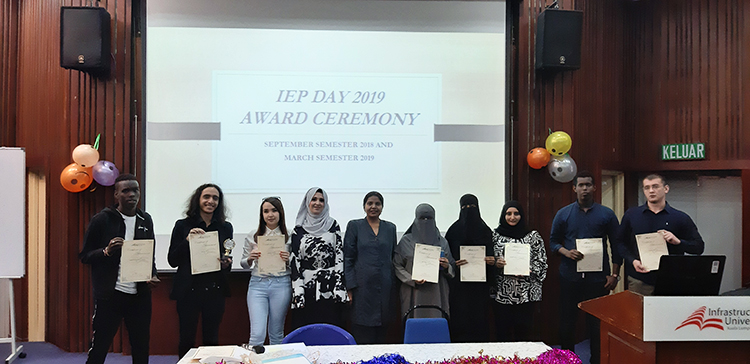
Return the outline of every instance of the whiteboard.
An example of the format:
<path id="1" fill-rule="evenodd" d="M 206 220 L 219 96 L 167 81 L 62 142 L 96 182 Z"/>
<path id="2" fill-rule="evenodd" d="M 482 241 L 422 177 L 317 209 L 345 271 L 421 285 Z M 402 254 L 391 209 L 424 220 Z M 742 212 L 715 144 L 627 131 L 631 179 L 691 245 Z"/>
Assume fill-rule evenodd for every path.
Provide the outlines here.
<path id="1" fill-rule="evenodd" d="M 25 185 L 26 179 L 25 150 L 21 148 L 12 148 L 0 147 L 0 183 L 3 193 L 3 206 L 0 210 L 0 258 L 0 278 L 22 278 L 25 274 L 25 202 L 26 192 Z"/>

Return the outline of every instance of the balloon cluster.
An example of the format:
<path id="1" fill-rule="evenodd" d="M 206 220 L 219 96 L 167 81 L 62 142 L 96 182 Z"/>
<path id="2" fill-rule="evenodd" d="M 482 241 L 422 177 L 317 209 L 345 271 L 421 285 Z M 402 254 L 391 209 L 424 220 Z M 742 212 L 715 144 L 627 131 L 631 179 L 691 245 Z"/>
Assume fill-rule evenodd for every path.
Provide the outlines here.
<path id="1" fill-rule="evenodd" d="M 545 148 L 538 147 L 531 150 L 527 156 L 527 161 L 530 167 L 536 169 L 540 169 L 546 166 L 551 177 L 557 181 L 565 183 L 571 181 L 577 173 L 577 166 L 574 160 L 567 154 L 572 145 L 572 141 L 569 135 L 562 131 L 557 131 L 550 134 L 547 138 L 545 144 Z"/>
<path id="2" fill-rule="evenodd" d="M 97 136 L 97 140 L 94 146 L 87 144 L 78 145 L 72 152 L 73 163 L 64 168 L 60 176 L 60 182 L 63 188 L 70 192 L 78 193 L 85 190 L 91 186 L 93 180 L 103 186 L 110 186 L 114 184 L 115 180 L 119 175 L 119 171 L 112 162 L 101 160 L 97 148 L 98 146 L 99 136 Z"/>

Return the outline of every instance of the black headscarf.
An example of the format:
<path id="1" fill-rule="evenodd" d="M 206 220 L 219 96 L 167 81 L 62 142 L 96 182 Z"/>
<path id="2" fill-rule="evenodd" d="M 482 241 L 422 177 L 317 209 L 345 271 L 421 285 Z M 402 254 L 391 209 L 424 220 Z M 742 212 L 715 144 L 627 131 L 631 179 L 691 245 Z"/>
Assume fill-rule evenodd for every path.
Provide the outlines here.
<path id="1" fill-rule="evenodd" d="M 471 194 L 466 194 L 460 198 L 460 205 L 462 208 L 460 212 L 459 219 L 451 225 L 446 234 L 446 239 L 449 243 L 451 248 L 451 252 L 455 258 L 460 257 L 459 250 L 462 245 L 486 246 L 491 248 L 492 230 L 481 218 L 477 197 Z"/>
<path id="2" fill-rule="evenodd" d="M 498 234 L 518 239 L 522 238 L 528 234 L 530 230 L 526 226 L 526 220 L 524 212 L 519 202 L 513 200 L 507 202 L 503 207 L 500 218 L 499 225 L 495 230 Z M 507 222 L 505 217 L 507 210 L 512 207 L 517 209 L 521 217 L 520 221 L 514 226 L 510 226 Z"/>

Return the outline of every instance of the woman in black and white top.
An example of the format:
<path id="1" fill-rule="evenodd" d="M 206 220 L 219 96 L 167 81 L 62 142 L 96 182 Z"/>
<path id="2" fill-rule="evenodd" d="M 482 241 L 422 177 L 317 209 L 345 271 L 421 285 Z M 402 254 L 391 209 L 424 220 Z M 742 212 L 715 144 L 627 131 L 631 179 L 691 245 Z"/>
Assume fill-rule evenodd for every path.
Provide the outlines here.
<path id="1" fill-rule="evenodd" d="M 339 224 L 329 214 L 328 198 L 325 191 L 314 186 L 306 194 L 296 218 L 296 225 L 292 234 L 290 262 L 292 285 L 292 325 L 294 329 L 313 323 L 327 323 L 343 327 L 343 318 L 342 314 L 344 303 L 348 301 L 347 293 L 344 283 L 344 259 L 342 235 Z"/>
<path id="2" fill-rule="evenodd" d="M 493 233 L 493 242 L 495 259 L 488 257 L 488 264 L 494 263 L 496 270 L 495 284 L 491 286 L 490 295 L 494 300 L 497 340 L 502 342 L 515 341 L 531 341 L 531 332 L 535 302 L 541 301 L 542 289 L 542 283 L 546 276 L 547 264 L 547 259 L 543 240 L 537 231 L 527 229 L 521 205 L 516 201 L 509 201 L 503 206 L 499 225 Z M 505 253 L 505 246 L 510 243 L 530 244 L 530 276 L 516 276 L 504 275 L 503 268 L 506 263 L 504 259 Z"/>

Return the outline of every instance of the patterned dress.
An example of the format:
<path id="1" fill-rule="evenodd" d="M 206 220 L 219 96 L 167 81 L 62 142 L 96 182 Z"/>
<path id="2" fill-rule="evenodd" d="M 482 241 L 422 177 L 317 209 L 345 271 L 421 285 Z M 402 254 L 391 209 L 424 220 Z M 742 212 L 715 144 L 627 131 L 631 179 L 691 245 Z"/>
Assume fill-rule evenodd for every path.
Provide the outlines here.
<path id="1" fill-rule="evenodd" d="M 509 243 L 519 243 L 531 245 L 530 250 L 531 254 L 530 271 L 530 275 L 521 277 L 502 275 L 502 269 L 497 269 L 498 273 L 495 278 L 495 283 L 490 290 L 490 296 L 496 301 L 501 304 L 513 305 L 536 301 L 541 301 L 542 291 L 542 282 L 546 278 L 547 264 L 547 259 L 543 240 L 538 232 L 534 230 L 525 235 L 522 239 L 517 239 L 510 237 L 501 235 L 493 231 L 493 238 L 494 252 L 496 257 L 503 257 L 504 253 L 505 245 Z"/>
<path id="2" fill-rule="evenodd" d="M 290 259 L 292 286 L 292 298 L 291 309 L 297 309 L 304 308 L 307 299 L 313 298 L 317 301 L 324 300 L 332 300 L 339 303 L 348 301 L 344 280 L 344 259 L 342 235 L 338 223 L 334 222 L 328 231 L 318 236 L 310 234 L 301 226 L 295 227 L 292 236 Z"/>

